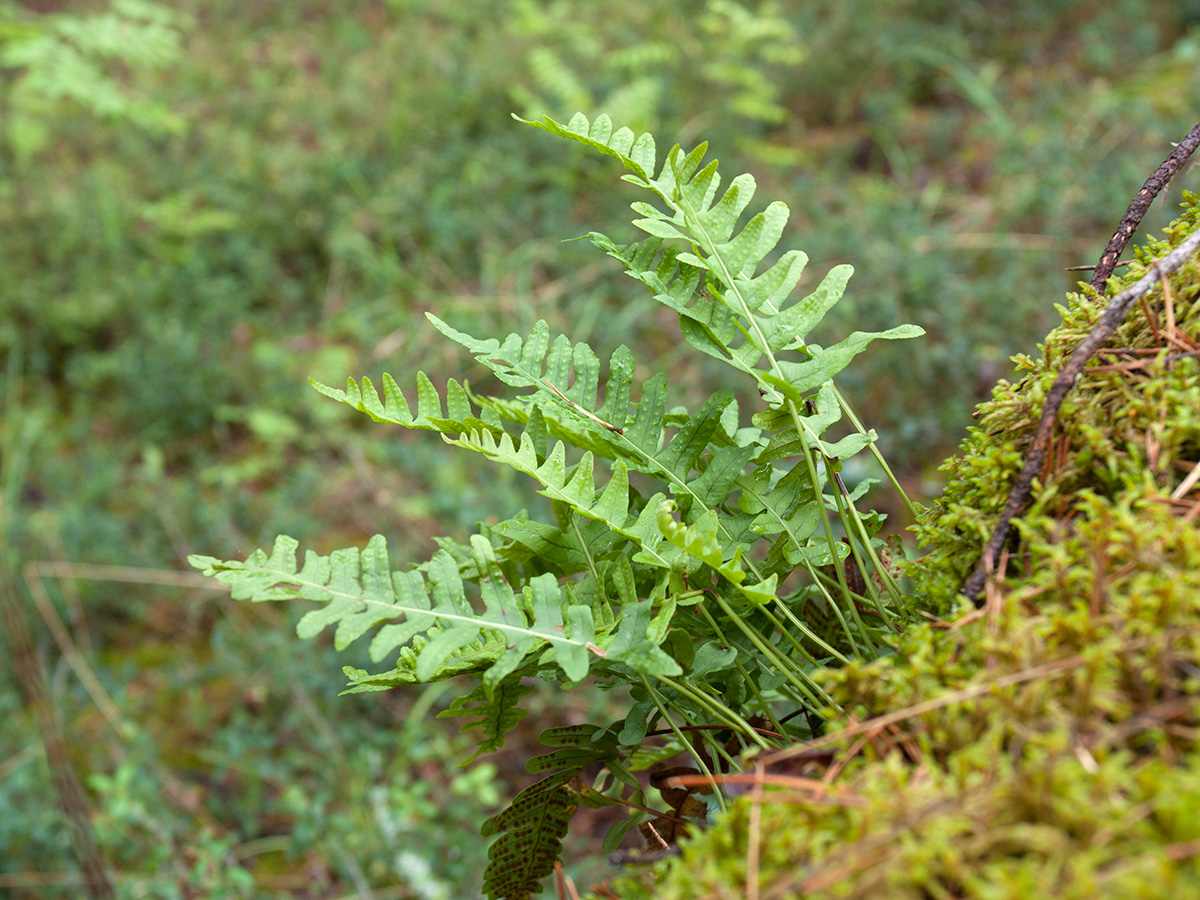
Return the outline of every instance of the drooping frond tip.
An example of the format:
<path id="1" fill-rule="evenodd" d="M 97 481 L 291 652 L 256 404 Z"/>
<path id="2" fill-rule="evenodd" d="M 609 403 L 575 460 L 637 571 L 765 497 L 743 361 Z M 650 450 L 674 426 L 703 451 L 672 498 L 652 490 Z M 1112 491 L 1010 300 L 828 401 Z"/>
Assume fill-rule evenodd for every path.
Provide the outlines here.
<path id="1" fill-rule="evenodd" d="M 513 118 L 520 122 L 545 130 L 553 134 L 582 143 L 619 160 L 623 166 L 645 180 L 653 178 L 656 165 L 656 149 L 654 137 L 647 132 L 635 138 L 633 131 L 626 126 L 614 131 L 612 123 L 607 115 L 600 115 L 591 123 L 582 112 L 575 114 L 565 126 L 546 116 L 540 121 L 525 120 L 513 113 Z"/>

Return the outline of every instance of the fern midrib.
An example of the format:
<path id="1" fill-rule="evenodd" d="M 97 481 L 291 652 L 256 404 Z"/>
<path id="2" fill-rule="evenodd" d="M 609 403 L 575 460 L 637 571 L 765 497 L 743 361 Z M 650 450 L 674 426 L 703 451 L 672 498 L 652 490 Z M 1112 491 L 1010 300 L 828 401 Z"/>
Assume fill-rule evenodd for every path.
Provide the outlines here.
<path id="1" fill-rule="evenodd" d="M 300 578 L 296 573 L 264 566 L 259 570 L 276 574 L 279 582 L 301 586 L 309 586 L 328 595 L 333 599 L 353 600 L 370 607 L 389 610 L 407 616 L 427 616 L 442 620 L 471 625 L 480 630 L 489 629 L 515 635 L 586 648 L 587 642 L 566 637 L 554 636 L 526 627 L 485 619 L 478 615 L 467 615 L 440 611 L 433 609 L 407 606 L 397 603 L 392 603 L 336 589 L 312 580 Z"/>
<path id="2" fill-rule="evenodd" d="M 478 441 L 475 436 L 482 433 L 473 431 L 467 434 L 472 443 L 464 443 L 461 438 L 451 442 L 458 446 L 464 446 L 477 451 L 492 459 L 498 459 L 513 468 L 532 477 L 546 489 L 542 492 L 552 499 L 558 500 L 579 511 L 590 518 L 596 518 L 593 508 L 579 503 L 577 499 L 567 494 L 562 488 L 572 480 L 567 476 L 562 485 L 551 484 L 539 471 L 539 467 L 528 465 L 520 456 L 519 447 L 515 445 L 512 453 L 503 452 L 503 446 L 498 443 L 490 448 Z M 670 562 L 653 548 L 646 545 L 640 537 L 621 524 L 605 519 L 604 521 L 615 531 L 638 545 L 641 550 L 654 558 L 664 568 L 670 568 Z M 585 547 L 584 552 L 592 565 L 590 555 Z"/>
<path id="3" fill-rule="evenodd" d="M 783 380 L 783 374 L 779 366 L 757 319 L 751 312 L 744 294 L 739 288 L 725 260 L 717 251 L 717 243 L 711 234 L 705 227 L 695 207 L 687 200 L 679 186 L 678 171 L 676 168 L 676 185 L 677 199 L 665 198 L 670 205 L 683 214 L 689 230 L 702 236 L 707 243 L 707 260 L 716 260 L 720 268 L 719 272 L 723 281 L 735 296 L 743 314 L 754 330 L 760 346 L 768 359 L 773 373 Z M 675 169 L 677 156 L 672 156 L 671 165 Z"/>
<path id="4" fill-rule="evenodd" d="M 682 214 L 687 228 L 706 242 L 706 262 L 716 261 L 718 272 L 728 291 L 736 300 L 741 312 L 753 329 L 759 345 L 769 364 L 772 373 L 782 381 L 787 381 L 756 316 L 750 310 L 748 301 L 724 258 L 717 250 L 717 242 L 705 226 L 697 210 L 689 201 L 679 185 L 676 154 L 669 160 L 675 172 L 676 197 L 667 197 L 659 191 L 669 205 Z M 801 437 L 806 465 L 817 494 L 817 506 L 824 533 L 829 546 L 835 546 L 836 542 L 828 512 L 821 498 L 820 483 L 812 455 L 812 439 L 820 437 L 811 433 L 793 400 L 785 396 L 784 401 L 796 432 Z M 848 597 L 850 590 L 841 566 L 837 565 L 835 560 L 834 568 L 841 590 Z M 858 650 L 853 636 L 847 629 L 847 634 L 857 655 Z M 803 548 L 788 530 L 788 535 L 798 550 Z M 752 562 L 747 560 L 751 571 L 756 570 Z M 755 576 L 762 580 L 761 576 L 755 571 Z M 729 532 L 722 527 L 728 537 Z"/>
<path id="5" fill-rule="evenodd" d="M 676 489 L 676 496 L 682 494 L 690 497 L 695 508 L 717 512 L 703 502 L 683 477 L 635 444 L 621 432 L 611 432 L 615 437 L 608 437 L 610 441 L 625 448 L 634 457 L 644 461 L 648 469 L 653 470 L 649 474 L 657 473 L 662 480 Z M 553 497 L 569 504 L 574 508 L 579 508 L 577 502 L 563 493 L 561 487 L 548 483 L 533 470 L 521 468 L 540 482 Z M 761 573 L 751 560 L 746 559 L 747 568 L 760 583 L 764 580 Z M 650 548 L 646 548 L 639 539 L 637 542 L 644 551 L 654 556 L 667 565 L 666 560 Z M 734 540 L 734 536 L 723 526 L 718 515 L 718 524 L 727 539 Z M 556 403 L 562 403 L 555 392 L 552 396 Z M 491 452 L 486 455 L 500 457 L 499 453 Z M 566 407 L 576 413 L 573 403 Z M 634 536 L 622 531 L 625 536 L 637 540 Z M 515 451 L 511 458 L 516 458 Z M 588 509 L 582 510 L 586 515 Z M 528 369 L 523 374 L 529 374 Z M 507 453 L 504 458 L 508 459 Z"/>
<path id="6" fill-rule="evenodd" d="M 591 551 L 579 527 L 576 515 L 572 511 L 571 518 L 571 528 L 582 551 L 585 558 L 588 570 L 597 585 L 602 584 L 601 578 Z"/>
<path id="7" fill-rule="evenodd" d="M 631 442 L 624 435 L 620 435 L 620 440 L 624 441 L 633 451 L 636 455 L 650 463 L 666 476 L 664 480 L 671 484 L 676 485 L 693 500 L 694 507 L 716 513 L 716 509 L 710 507 L 701 501 L 700 497 L 689 487 L 686 481 L 678 477 L 675 472 L 664 465 L 656 458 L 649 455 Z M 765 579 L 752 560 L 746 558 L 744 561 L 748 570 L 761 584 Z M 727 539 L 736 542 L 735 536 L 725 527 L 723 517 L 717 515 L 717 526 Z"/>
<path id="8" fill-rule="evenodd" d="M 683 215 L 688 228 L 707 242 L 707 260 L 715 260 L 719 267 L 719 274 L 730 292 L 735 296 L 743 316 L 748 320 L 769 363 L 772 372 L 781 380 L 785 380 L 781 369 L 756 317 L 749 308 L 747 299 L 737 284 L 724 258 L 717 250 L 717 244 L 712 235 L 705 227 L 695 207 L 688 201 L 679 187 L 678 170 L 676 169 L 677 198 L 663 197 L 669 204 Z M 790 416 L 797 431 L 803 437 L 801 418 L 795 404 L 791 399 L 785 398 Z M 818 505 L 828 533 L 832 539 L 823 505 L 818 498 Z M 752 561 L 747 560 L 748 566 L 761 583 L 762 577 Z M 672 156 L 671 163 L 674 169 L 677 156 Z M 722 524 L 722 529 L 728 537 L 732 538 Z M 798 551 L 803 547 L 796 541 L 795 545 Z"/>

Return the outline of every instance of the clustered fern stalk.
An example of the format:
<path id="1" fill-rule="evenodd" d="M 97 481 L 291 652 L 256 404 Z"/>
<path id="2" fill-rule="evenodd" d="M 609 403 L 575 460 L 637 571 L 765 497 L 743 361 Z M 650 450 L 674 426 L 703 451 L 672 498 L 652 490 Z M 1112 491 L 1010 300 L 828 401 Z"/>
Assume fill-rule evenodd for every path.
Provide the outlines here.
<path id="1" fill-rule="evenodd" d="M 778 201 L 737 227 L 756 190 L 752 176 L 741 174 L 720 194 L 716 160 L 702 166 L 707 147 L 672 148 L 659 169 L 653 137 L 577 115 L 565 126 L 550 119 L 528 123 L 616 158 L 628 171 L 624 180 L 652 194 L 657 203 L 633 203 L 644 241 L 621 247 L 599 232 L 590 239 L 677 314 L 685 341 L 752 380 L 763 401 L 747 422 L 731 390 L 717 391 L 694 413 L 669 404 L 664 372 L 636 384 L 634 355 L 623 345 L 610 356 L 606 376 L 594 351 L 537 323 L 530 333 L 499 340 L 471 337 L 430 314 L 432 325 L 490 369 L 516 396 L 476 396 L 452 379 L 442 394 L 419 372 L 415 415 L 393 377 L 383 376 L 382 396 L 367 378 L 341 390 L 313 383 L 318 390 L 382 422 L 438 432 L 445 441 L 526 473 L 552 502 L 554 522 L 532 521 L 525 513 L 480 529 L 466 545 L 446 538 L 428 562 L 396 571 L 382 536 L 324 557 L 309 551 L 298 569 L 295 540 L 280 536 L 270 554 L 258 550 L 243 562 L 193 556 L 191 563 L 230 587 L 235 598 L 256 601 L 304 599 L 323 604 L 302 617 L 297 632 L 306 639 L 335 624 L 338 649 L 371 631 L 370 657 L 395 664 L 379 673 L 346 668 L 351 693 L 469 674 L 475 683 L 447 712 L 475 719 L 479 752 L 494 750 L 522 716 L 530 678 L 631 686 L 632 704 L 622 721 L 548 731 L 542 741 L 556 750 L 531 761 L 529 770 L 550 773 L 484 826 L 498 835 L 484 885 L 490 897 L 527 897 L 551 869 L 572 811 L 580 802 L 622 802 L 633 814 L 610 834 L 610 846 L 645 815 L 643 789 L 633 771 L 674 753 L 689 751 L 702 771 L 737 767 L 736 746 L 770 747 L 812 735 L 828 702 L 811 675 L 822 665 L 880 654 L 906 614 L 904 600 L 879 553 L 879 515 L 855 509 L 869 481 L 848 490 L 840 475 L 843 460 L 876 447 L 830 380 L 873 340 L 917 337 L 917 326 L 852 335 L 828 348 L 807 342 L 807 335 L 842 295 L 852 269 L 836 266 L 809 296 L 792 298 L 808 258 L 794 249 L 758 272 L 783 233 L 789 209 Z M 594 789 L 581 787 L 577 776 L 597 762 L 608 772 Z M 650 730 L 671 736 L 649 751 Z"/>

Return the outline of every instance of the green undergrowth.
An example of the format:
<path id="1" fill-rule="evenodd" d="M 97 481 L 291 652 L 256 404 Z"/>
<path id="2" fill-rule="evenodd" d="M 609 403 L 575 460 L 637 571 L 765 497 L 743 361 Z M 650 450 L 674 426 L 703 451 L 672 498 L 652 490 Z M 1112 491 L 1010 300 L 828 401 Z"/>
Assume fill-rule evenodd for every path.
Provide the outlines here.
<path id="1" fill-rule="evenodd" d="M 690 145 L 705 136 L 730 172 L 753 171 L 763 196 L 786 198 L 793 214 L 783 240 L 810 253 L 812 286 L 835 264 L 855 263 L 852 291 L 818 328 L 817 343 L 913 321 L 930 334 L 923 342 L 878 342 L 839 376 L 845 398 L 878 432 L 909 495 L 938 489 L 926 466 L 949 452 L 972 404 L 1010 353 L 1044 335 L 1068 277 L 1060 267 L 1087 261 L 1136 186 L 1192 123 L 1200 98 L 1195 3 L 1009 0 L 1001 30 L 980 4 L 861 0 L 658 1 L 396 0 L 380 3 L 100 0 L 0 4 L 0 394 L 0 508 L 9 531 L 1 544 L 15 572 L 27 562 L 168 567 L 196 550 L 235 557 L 285 531 L 322 554 L 384 532 L 399 559 L 428 559 L 435 535 L 465 536 L 527 504 L 548 514 L 522 473 L 495 466 L 486 477 L 428 433 L 392 433 L 310 391 L 305 381 L 380 374 L 426 371 L 440 388 L 452 375 L 494 392 L 488 369 L 427 338 L 425 310 L 473 335 L 527 334 L 537 320 L 608 353 L 622 343 L 671 377 L 672 402 L 696 411 L 713 390 L 731 386 L 744 413 L 761 400 L 751 382 L 729 384 L 724 365 L 680 340 L 669 310 L 618 286 L 624 280 L 589 243 L 559 240 L 612 221 L 614 240 L 633 240 L 622 192 L 609 190 L 612 160 L 556 152 L 535 129 L 512 127 L 509 109 L 530 119 L 587 109 Z M 26 596 L 30 622 L 120 896 L 473 896 L 486 839 L 468 834 L 494 812 L 478 766 L 496 764 L 495 791 L 508 798 L 531 780 L 523 767 L 543 729 L 610 715 L 628 695 L 578 710 L 589 691 L 564 692 L 540 682 L 506 748 L 467 771 L 453 768 L 471 744 L 436 715 L 457 699 L 444 683 L 339 700 L 341 678 L 284 639 L 265 648 L 265 608 L 201 604 L 171 588 L 117 581 L 47 578 L 45 587 L 137 742 L 113 736 Z M 0 685 L 0 855 L 0 892 L 15 898 L 76 896 L 80 885 L 43 878 L 76 867 L 31 716 L 9 673 Z M 581 809 L 571 839 L 593 843 L 564 859 L 578 884 L 585 859 L 603 868 L 604 810 Z M 349 749 L 334 765 L 315 717 Z M 908 515 L 900 504 L 871 496 L 893 528 Z M 846 460 L 847 481 L 871 477 L 864 455 Z M 366 648 L 341 663 L 370 667 Z"/>
<path id="2" fill-rule="evenodd" d="M 919 530 L 931 553 L 910 569 L 916 587 L 944 617 L 906 630 L 895 655 L 823 673 L 823 682 L 855 723 L 888 715 L 882 729 L 853 729 L 822 742 L 833 755 L 813 758 L 764 757 L 767 783 L 783 774 L 830 780 L 831 793 L 768 794 L 760 805 L 741 801 L 720 823 L 691 842 L 659 876 L 620 886 L 620 897 L 862 897 L 885 898 L 1166 897 L 1182 895 L 1200 876 L 1200 701 L 1200 535 L 1193 513 L 1200 501 L 1194 484 L 1183 483 L 1200 453 L 1200 371 L 1195 358 L 1177 355 L 1200 318 L 1200 272 L 1194 259 L 1130 315 L 1108 346 L 1129 353 L 1101 353 L 1080 379 L 1061 415 L 1052 471 L 1044 472 L 1002 580 L 989 588 L 987 608 L 976 610 L 954 595 L 982 546 L 1032 434 L 1047 386 L 1104 304 L 1072 296 L 1038 359 L 1018 358 L 1018 379 L 998 385 L 957 457 L 945 464 L 951 480 Z M 1185 211 L 1161 241 L 1150 241 L 1109 292 L 1120 291 L 1197 226 L 1197 199 L 1187 194 Z"/>

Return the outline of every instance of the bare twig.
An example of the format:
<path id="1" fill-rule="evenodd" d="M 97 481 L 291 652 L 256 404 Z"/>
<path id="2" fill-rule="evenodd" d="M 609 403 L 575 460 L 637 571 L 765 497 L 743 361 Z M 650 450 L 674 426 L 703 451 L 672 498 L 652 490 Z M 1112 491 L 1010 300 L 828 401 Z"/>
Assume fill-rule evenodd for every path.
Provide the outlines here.
<path id="1" fill-rule="evenodd" d="M 1094 271 L 1099 267 L 1095 264 L 1089 264 L 1087 265 L 1082 265 L 1065 267 L 1064 271 Z M 1126 260 L 1115 264 L 1114 268 L 1131 265 L 1131 261 Z"/>
<path id="2" fill-rule="evenodd" d="M 987 570 L 994 565 L 1011 532 L 1011 521 L 1025 506 L 1032 491 L 1033 481 L 1040 469 L 1050 443 L 1058 411 L 1067 393 L 1089 358 L 1106 340 L 1122 319 L 1129 304 L 1145 295 L 1154 280 L 1149 274 L 1136 285 L 1111 301 L 1091 334 L 1080 345 L 1056 380 L 1047 396 L 1042 417 L 1022 470 L 1011 490 L 1000 518 L 973 573 L 964 584 L 961 592 L 975 603 L 987 579 Z M 1153 200 L 1200 144 L 1200 123 L 1198 123 L 1154 172 L 1135 196 L 1096 265 L 1090 284 L 1100 297 L 1121 254 Z M 1166 271 L 1160 265 L 1158 278 Z M 1131 293 L 1145 283 L 1140 293 Z M 1175 257 L 1175 251 L 1162 261 Z M 1188 254 L 1184 254 L 1175 269 Z"/>
<path id="3" fill-rule="evenodd" d="M 1076 349 L 1049 389 L 1039 424 L 1022 469 L 1009 495 L 999 521 L 975 571 L 962 587 L 962 593 L 973 601 L 978 597 L 986 581 L 988 568 L 994 565 L 1011 532 L 1011 521 L 1023 508 L 1031 493 L 1033 482 L 1040 470 L 1051 442 L 1059 410 L 1066 395 L 1089 360 L 1109 338 L 1124 318 L 1129 308 L 1160 282 L 1162 277 L 1175 271 L 1200 247 L 1200 230 L 1194 232 L 1176 248 L 1154 264 L 1149 272 L 1133 285 L 1110 300 L 1093 329 Z"/>
<path id="4" fill-rule="evenodd" d="M 1200 123 L 1198 123 L 1178 145 L 1138 191 L 1101 256 L 1089 284 L 1100 295 L 1120 256 L 1154 198 L 1178 171 L 1200 144 Z"/>

